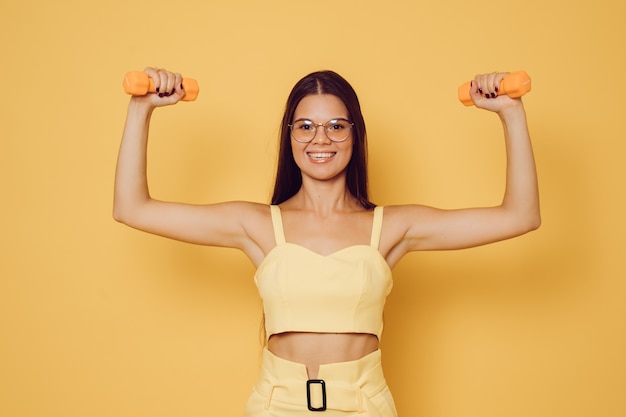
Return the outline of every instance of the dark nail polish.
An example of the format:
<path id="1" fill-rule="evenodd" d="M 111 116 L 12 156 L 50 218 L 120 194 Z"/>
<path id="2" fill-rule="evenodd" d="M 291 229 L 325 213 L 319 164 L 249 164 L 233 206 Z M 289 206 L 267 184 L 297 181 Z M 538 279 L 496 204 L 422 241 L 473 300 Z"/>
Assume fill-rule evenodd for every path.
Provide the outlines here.
<path id="1" fill-rule="evenodd" d="M 161 99 L 162 97 L 163 99 L 164 95 L 163 93 L 159 93 L 158 95 Z"/>
<path id="2" fill-rule="evenodd" d="M 478 92 L 481 94 L 483 94 L 483 90 L 480 88 L 479 87 Z"/>
<path id="3" fill-rule="evenodd" d="M 495 88 L 495 92 L 498 93 L 499 92 L 499 88 L 496 86 Z"/>
<path id="4" fill-rule="evenodd" d="M 181 91 L 183 89 L 183 85 L 181 82 L 180 87 Z"/>
<path id="5" fill-rule="evenodd" d="M 498 95 L 496 93 L 491 93 L 491 98 L 494 98 Z"/>
<path id="6" fill-rule="evenodd" d="M 158 92 L 159 94 L 160 89 L 158 86 L 156 89 L 157 94 Z"/>

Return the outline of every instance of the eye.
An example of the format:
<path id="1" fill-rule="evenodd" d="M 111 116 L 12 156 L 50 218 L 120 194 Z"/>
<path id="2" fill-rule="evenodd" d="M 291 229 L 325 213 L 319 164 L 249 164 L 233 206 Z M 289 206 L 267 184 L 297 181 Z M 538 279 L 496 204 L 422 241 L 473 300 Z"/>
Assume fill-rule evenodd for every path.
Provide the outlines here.
<path id="1" fill-rule="evenodd" d="M 348 127 L 348 123 L 346 121 L 338 120 L 331 120 L 328 124 L 328 130 L 336 131 L 340 131 L 345 129 Z"/>
<path id="2" fill-rule="evenodd" d="M 299 120 L 301 121 L 296 121 L 293 125 L 294 128 L 298 130 L 309 131 L 307 130 L 312 130 L 314 127 L 312 122 L 308 120 Z"/>

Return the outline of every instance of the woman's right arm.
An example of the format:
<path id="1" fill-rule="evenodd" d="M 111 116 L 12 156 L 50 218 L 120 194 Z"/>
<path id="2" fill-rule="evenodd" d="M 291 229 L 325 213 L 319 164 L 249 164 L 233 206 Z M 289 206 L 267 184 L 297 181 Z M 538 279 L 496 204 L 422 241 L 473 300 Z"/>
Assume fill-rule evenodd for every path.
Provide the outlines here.
<path id="1" fill-rule="evenodd" d="M 269 211 L 266 205 L 243 202 L 234 202 L 204 205 L 196 205 L 161 201 L 153 199 L 150 194 L 147 179 L 147 146 L 150 120 L 153 112 L 157 107 L 175 104 L 184 97 L 184 92 L 181 88 L 181 75 L 149 68 L 145 71 L 153 80 L 159 92 L 131 98 L 118 158 L 115 181 L 113 216 L 115 220 L 140 230 L 178 240 L 197 244 L 238 248 L 243 250 L 253 259 L 262 256 L 258 235 L 263 233 L 258 226 L 268 222 L 259 221 L 268 216 Z"/>

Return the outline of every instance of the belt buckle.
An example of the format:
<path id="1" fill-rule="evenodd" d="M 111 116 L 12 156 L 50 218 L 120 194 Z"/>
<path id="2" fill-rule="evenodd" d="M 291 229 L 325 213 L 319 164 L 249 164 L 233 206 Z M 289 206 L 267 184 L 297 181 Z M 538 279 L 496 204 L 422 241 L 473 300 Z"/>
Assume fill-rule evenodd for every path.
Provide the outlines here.
<path id="1" fill-rule="evenodd" d="M 314 379 L 312 380 L 308 380 L 306 385 L 307 387 L 307 405 L 309 410 L 314 412 L 325 411 L 327 407 L 326 396 L 326 390 L 325 381 L 320 379 Z M 321 385 L 322 395 L 322 407 L 314 407 L 311 403 L 311 385 L 316 384 Z"/>

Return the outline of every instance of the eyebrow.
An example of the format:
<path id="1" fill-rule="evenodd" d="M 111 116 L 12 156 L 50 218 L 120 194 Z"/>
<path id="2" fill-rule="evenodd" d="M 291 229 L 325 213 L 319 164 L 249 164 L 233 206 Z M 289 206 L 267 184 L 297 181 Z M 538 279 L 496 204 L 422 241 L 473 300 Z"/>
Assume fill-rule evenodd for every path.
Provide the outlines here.
<path id="1" fill-rule="evenodd" d="M 349 121 L 349 119 L 345 117 L 335 117 L 328 119 L 325 123 L 335 120 L 344 120 Z M 314 123 L 316 123 L 312 120 L 308 118 L 300 118 L 293 120 L 293 122 L 302 121 L 310 121 Z"/>

